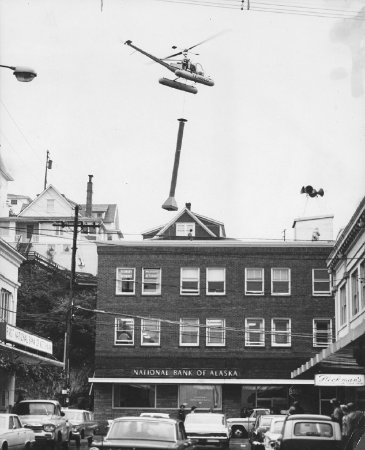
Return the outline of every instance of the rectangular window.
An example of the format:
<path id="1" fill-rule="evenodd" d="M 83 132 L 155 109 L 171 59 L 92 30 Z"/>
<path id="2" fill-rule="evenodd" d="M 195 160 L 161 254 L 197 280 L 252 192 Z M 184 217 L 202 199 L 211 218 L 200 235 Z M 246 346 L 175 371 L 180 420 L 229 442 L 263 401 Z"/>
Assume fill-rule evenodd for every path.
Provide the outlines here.
<path id="1" fill-rule="evenodd" d="M 5 289 L 1 289 L 0 310 L 0 322 L 9 322 L 10 310 L 10 305 L 11 293 Z"/>
<path id="2" fill-rule="evenodd" d="M 355 316 L 359 311 L 359 298 L 358 277 L 358 270 L 356 269 L 351 275 L 350 281 L 351 291 L 351 301 L 352 311 L 351 309 L 352 316 Z"/>
<path id="3" fill-rule="evenodd" d="M 271 281 L 271 289 L 272 295 L 290 295 L 291 290 L 290 289 L 290 269 L 286 268 L 273 268 L 271 271 L 272 278 Z"/>
<path id="4" fill-rule="evenodd" d="M 135 295 L 135 268 L 116 268 L 116 295 Z"/>
<path id="5" fill-rule="evenodd" d="M 346 288 L 346 284 L 345 284 L 339 289 L 340 309 L 340 326 L 344 325 L 347 321 L 347 301 Z"/>
<path id="6" fill-rule="evenodd" d="M 145 268 L 147 269 L 142 269 L 143 276 L 142 287 L 142 295 L 157 295 L 161 294 L 161 269 Z"/>
<path id="7" fill-rule="evenodd" d="M 113 384 L 113 408 L 155 408 L 156 400 L 156 385 L 129 384 Z"/>
<path id="8" fill-rule="evenodd" d="M 360 302 L 361 310 L 364 310 L 365 308 L 365 261 L 363 261 L 360 265 Z"/>
<path id="9" fill-rule="evenodd" d="M 206 295 L 225 295 L 225 268 L 206 268 Z"/>
<path id="10" fill-rule="evenodd" d="M 191 223 L 177 222 L 176 225 L 176 236 L 190 236 L 195 237 L 195 222 Z"/>
<path id="11" fill-rule="evenodd" d="M 327 347 L 332 341 L 332 323 L 331 319 L 313 319 L 313 347 Z"/>
<path id="12" fill-rule="evenodd" d="M 55 200 L 53 199 L 47 199 L 47 204 L 46 209 L 47 207 L 46 211 L 49 212 L 54 212 L 55 208 Z"/>
<path id="13" fill-rule="evenodd" d="M 271 324 L 272 331 L 271 338 L 271 342 L 272 346 L 278 346 L 287 347 L 291 346 L 291 319 L 281 318 L 273 318 Z"/>
<path id="14" fill-rule="evenodd" d="M 198 295 L 200 290 L 200 268 L 181 268 L 180 289 L 180 294 L 191 295 Z"/>
<path id="15" fill-rule="evenodd" d="M 179 341 L 180 346 L 199 346 L 199 319 L 180 319 L 180 343 Z"/>
<path id="16" fill-rule="evenodd" d="M 264 295 L 264 269 L 260 268 L 245 268 L 245 295 Z"/>
<path id="17" fill-rule="evenodd" d="M 245 318 L 245 346 L 250 346 L 261 347 L 265 345 L 265 326 L 264 319 L 260 318 Z"/>
<path id="18" fill-rule="evenodd" d="M 141 345 L 152 346 L 160 346 L 160 321 L 156 319 L 141 319 Z"/>
<path id="19" fill-rule="evenodd" d="M 225 319 L 206 319 L 206 346 L 225 346 Z"/>
<path id="20" fill-rule="evenodd" d="M 122 345 L 134 345 L 134 319 L 126 318 L 115 318 L 115 344 Z"/>
<path id="21" fill-rule="evenodd" d="M 313 295 L 330 295 L 331 293 L 330 279 L 330 275 L 327 270 L 328 269 L 313 269 L 312 272 L 312 289 Z"/>
<path id="22" fill-rule="evenodd" d="M 56 225 L 55 228 L 55 235 L 58 236 L 63 236 L 64 232 L 63 227 L 60 225 Z"/>
<path id="23" fill-rule="evenodd" d="M 199 405 L 198 409 L 208 410 L 211 408 L 214 410 L 222 410 L 222 385 L 192 384 L 180 384 L 179 387 L 179 404 L 185 403 L 190 407 L 194 405 Z"/>

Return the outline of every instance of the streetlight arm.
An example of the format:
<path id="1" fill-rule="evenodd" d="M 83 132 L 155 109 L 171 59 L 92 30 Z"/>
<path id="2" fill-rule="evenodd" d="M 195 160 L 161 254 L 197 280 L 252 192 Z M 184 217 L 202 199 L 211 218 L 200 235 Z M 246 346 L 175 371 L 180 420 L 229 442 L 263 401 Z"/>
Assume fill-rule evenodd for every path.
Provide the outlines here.
<path id="1" fill-rule="evenodd" d="M 8 68 L 12 70 L 16 70 L 16 67 L 12 66 L 2 65 L 0 65 L 0 67 Z"/>

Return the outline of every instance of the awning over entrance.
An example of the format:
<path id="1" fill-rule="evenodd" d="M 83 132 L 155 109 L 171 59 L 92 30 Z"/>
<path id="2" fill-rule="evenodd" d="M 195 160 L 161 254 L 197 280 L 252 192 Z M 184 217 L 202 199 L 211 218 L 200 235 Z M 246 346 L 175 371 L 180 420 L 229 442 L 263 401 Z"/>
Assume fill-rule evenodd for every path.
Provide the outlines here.
<path id="1" fill-rule="evenodd" d="M 11 354 L 15 358 L 19 361 L 29 364 L 50 365 L 63 368 L 64 367 L 64 363 L 55 359 L 54 359 L 34 353 L 29 352 L 15 347 L 0 343 L 0 351 L 5 351 Z"/>
<path id="2" fill-rule="evenodd" d="M 348 334 L 317 354 L 307 362 L 297 369 L 291 372 L 291 377 L 294 378 L 301 376 L 312 377 L 317 373 L 321 373 L 325 372 L 330 373 L 350 373 L 354 374 L 361 373 L 365 373 L 365 369 L 364 362 L 359 363 L 359 358 L 356 357 L 356 354 L 359 350 L 365 353 L 365 349 L 361 348 L 359 344 L 364 339 L 365 333 L 365 321 L 354 329 L 350 330 Z"/>
<path id="3" fill-rule="evenodd" d="M 151 383 L 156 384 L 216 384 L 223 385 L 227 384 L 246 385 L 313 385 L 315 380 L 303 380 L 281 379 L 246 379 L 236 378 L 232 379 L 206 378 L 188 378 L 190 379 L 182 378 L 116 378 L 104 378 L 94 377 L 87 380 L 91 383 L 104 383 L 108 384 L 113 383 L 122 383 L 145 384 Z"/>

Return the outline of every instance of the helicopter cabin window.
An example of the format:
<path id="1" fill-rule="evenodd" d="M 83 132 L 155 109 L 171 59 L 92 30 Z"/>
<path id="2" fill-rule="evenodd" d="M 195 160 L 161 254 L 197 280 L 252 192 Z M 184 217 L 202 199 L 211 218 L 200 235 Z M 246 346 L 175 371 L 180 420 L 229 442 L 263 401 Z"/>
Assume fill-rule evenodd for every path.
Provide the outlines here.
<path id="1" fill-rule="evenodd" d="M 195 235 L 195 223 L 189 223 L 181 222 L 177 222 L 176 225 L 176 236 L 189 236 L 189 235 L 194 237 Z"/>

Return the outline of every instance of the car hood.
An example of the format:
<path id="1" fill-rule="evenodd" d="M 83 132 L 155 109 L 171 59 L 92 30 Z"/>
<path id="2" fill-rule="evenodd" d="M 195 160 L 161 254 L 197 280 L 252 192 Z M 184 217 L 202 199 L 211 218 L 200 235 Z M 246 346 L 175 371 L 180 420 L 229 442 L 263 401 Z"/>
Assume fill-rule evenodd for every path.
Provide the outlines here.
<path id="1" fill-rule="evenodd" d="M 92 447 L 96 447 L 123 448 L 134 448 L 153 449 L 155 450 L 160 449 L 172 449 L 177 448 L 177 443 L 173 442 L 155 440 L 135 439 L 117 439 L 109 440 L 105 439 L 101 442 L 93 442 Z"/>
<path id="2" fill-rule="evenodd" d="M 205 423 L 191 424 L 186 424 L 185 422 L 185 429 L 187 433 L 198 433 L 202 434 L 207 433 L 224 433 L 228 434 L 228 431 L 226 427 L 222 425 L 216 423 L 210 424 L 212 423 L 203 424 Z"/>
<path id="3" fill-rule="evenodd" d="M 273 440 L 279 440 L 277 439 L 281 438 L 282 434 L 280 433 L 271 433 L 267 432 L 265 435 L 268 439 Z"/>
<path id="4" fill-rule="evenodd" d="M 22 423 L 24 424 L 31 425 L 44 424 L 53 422 L 57 420 L 59 420 L 60 417 L 56 415 L 21 415 L 23 416 L 19 416 Z"/>

